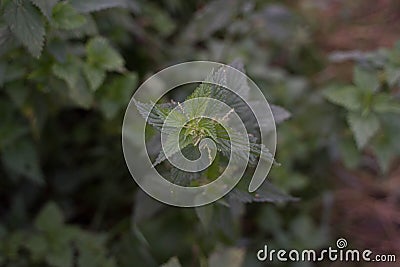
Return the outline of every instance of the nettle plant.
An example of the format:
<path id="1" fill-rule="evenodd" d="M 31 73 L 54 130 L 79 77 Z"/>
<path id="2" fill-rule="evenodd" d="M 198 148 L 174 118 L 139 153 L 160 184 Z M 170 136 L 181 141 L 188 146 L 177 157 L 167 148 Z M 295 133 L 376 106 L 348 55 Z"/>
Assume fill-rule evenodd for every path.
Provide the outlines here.
<path id="1" fill-rule="evenodd" d="M 353 84 L 347 85 L 333 86 L 324 91 L 324 95 L 329 101 L 346 109 L 346 116 L 348 125 L 354 137 L 358 150 L 362 151 L 368 149 L 372 150 L 375 154 L 381 169 L 384 173 L 388 171 L 391 163 L 400 152 L 400 145 L 398 134 L 400 129 L 399 124 L 400 105 L 398 92 L 396 97 L 396 91 L 399 87 L 400 75 L 400 42 L 391 50 L 382 50 L 365 55 L 359 63 L 354 69 L 353 78 Z M 359 154 L 350 149 L 351 144 L 346 143 L 347 147 L 343 146 L 344 157 L 350 167 L 355 167 L 359 161 Z"/>
<path id="2" fill-rule="evenodd" d="M 178 121 L 184 117 L 187 122 L 179 133 L 179 146 L 164 145 L 164 151 L 159 144 L 161 136 L 154 131 L 146 131 L 146 138 L 153 148 L 158 141 L 158 147 L 162 150 L 154 154 L 154 165 L 165 178 L 174 183 L 185 186 L 196 186 L 206 184 L 214 180 L 222 173 L 231 155 L 238 160 L 248 161 L 244 153 L 246 143 L 243 139 L 248 139 L 249 144 L 248 170 L 237 187 L 230 192 L 224 199 L 217 203 L 224 204 L 231 202 L 247 203 L 254 202 L 282 202 L 296 199 L 283 193 L 267 181 L 254 193 L 247 192 L 247 188 L 252 169 L 260 159 L 261 150 L 263 156 L 262 160 L 275 163 L 274 158 L 265 146 L 259 142 L 259 129 L 255 118 L 247 104 L 237 95 L 219 84 L 226 84 L 227 76 L 225 70 L 214 70 L 184 101 L 197 100 L 195 107 L 187 108 L 179 102 L 172 100 L 166 103 L 158 103 L 154 105 L 150 103 L 135 102 L 137 108 L 142 116 L 147 119 L 147 123 L 159 132 L 166 131 L 163 126 L 169 116 Z M 168 156 L 173 157 L 180 149 L 184 156 L 192 160 L 199 159 L 202 140 L 209 138 L 215 142 L 217 150 L 216 156 L 209 167 L 202 171 L 196 172 L 188 172 L 177 168 L 167 161 Z M 235 130 L 222 126 L 218 121 L 200 116 L 205 113 L 207 108 L 213 108 L 206 103 L 209 98 L 220 101 L 228 105 L 231 109 L 220 115 L 222 120 L 228 120 L 232 112 L 236 112 L 241 119 L 247 131 L 247 136 L 240 136 Z M 281 107 L 271 105 L 272 111 L 275 119 L 279 119 L 278 123 L 289 117 L 289 113 Z M 237 83 L 241 91 L 250 91 L 246 80 Z M 242 63 L 238 60 L 229 65 L 244 73 Z M 238 208 L 233 205 L 227 205 L 233 209 Z M 194 113 L 196 116 L 191 117 Z"/>
<path id="3" fill-rule="evenodd" d="M 126 1 L 103 1 L 91 0 L 87 1 L 29 0 L 4 0 L 0 4 L 0 142 L 2 185 L 2 192 L 11 191 L 10 200 L 16 198 L 21 205 L 23 212 L 35 203 L 34 199 L 42 199 L 39 194 L 43 188 L 58 187 L 54 173 L 65 171 L 63 155 L 67 155 L 73 161 L 79 158 L 64 146 L 62 153 L 54 152 L 67 140 L 76 145 L 91 132 L 86 122 L 108 125 L 118 140 L 120 125 L 119 119 L 136 85 L 137 75 L 126 70 L 124 61 L 118 50 L 113 46 L 113 41 L 103 36 L 102 26 L 97 16 L 105 15 L 96 11 L 109 12 L 111 7 L 126 7 Z M 65 223 L 60 209 L 54 204 L 50 203 L 42 209 L 33 226 L 15 230 L 16 225 L 27 225 L 28 217 L 9 221 L 9 216 L 5 214 L 0 226 L 0 265 L 15 266 L 115 266 L 115 259 L 109 259 L 106 248 L 107 237 L 100 233 L 96 234 Z M 61 116 L 67 109 L 72 114 L 100 113 L 100 116 L 92 116 L 90 121 L 83 118 L 84 123 L 66 131 L 59 127 L 69 124 L 70 120 L 63 120 Z M 90 138 L 100 143 L 105 134 Z M 129 14 L 128 10 L 120 10 L 120 15 Z M 79 154 L 88 156 L 87 151 L 80 150 Z M 68 180 L 80 179 L 69 176 Z M 100 121 L 102 116 L 108 122 Z M 10 207 L 10 214 L 15 211 Z M 6 206 L 11 203 L 5 200 Z M 44 158 L 46 164 L 40 161 Z M 25 195 L 31 196 L 25 200 Z M 66 186 L 63 181 L 61 187 Z"/>
<path id="4" fill-rule="evenodd" d="M 96 18 L 99 11 L 115 7 L 125 7 L 124 1 L 66 1 L 50 0 L 46 1 L 32 0 L 1 1 L 0 32 L 0 99 L 3 117 L 0 129 L 0 147 L 3 162 L 11 176 L 23 176 L 38 184 L 44 184 L 44 176 L 41 170 L 39 158 L 34 145 L 41 139 L 43 127 L 63 110 L 70 108 L 99 111 L 107 120 L 112 120 L 121 115 L 137 82 L 137 75 L 126 70 L 124 59 L 112 44 L 111 40 L 101 35 L 101 24 Z M 130 13 L 125 10 L 120 10 L 121 14 Z"/>

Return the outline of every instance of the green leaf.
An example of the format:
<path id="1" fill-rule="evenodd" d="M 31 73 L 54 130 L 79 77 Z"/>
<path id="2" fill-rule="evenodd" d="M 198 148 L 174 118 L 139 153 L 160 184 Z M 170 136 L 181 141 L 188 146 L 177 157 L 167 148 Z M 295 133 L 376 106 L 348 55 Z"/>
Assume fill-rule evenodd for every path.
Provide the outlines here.
<path id="1" fill-rule="evenodd" d="M 82 63 L 80 59 L 74 57 L 70 57 L 66 63 L 53 65 L 52 70 L 55 76 L 65 81 L 69 88 L 69 96 L 74 103 L 81 107 L 85 108 L 89 108 L 93 101 L 93 95 L 87 84 L 85 79 L 80 71 Z"/>
<path id="2" fill-rule="evenodd" d="M 155 105 L 146 103 L 142 103 L 134 99 L 136 107 L 143 118 L 146 119 L 146 122 L 154 127 L 160 131 L 168 115 L 173 109 L 174 105 L 164 105 L 166 104 L 160 105 Z"/>
<path id="3" fill-rule="evenodd" d="M 70 88 L 74 88 L 77 85 L 80 73 L 79 72 L 79 68 L 80 62 L 75 59 L 70 57 L 67 62 L 66 62 L 62 64 L 54 64 L 52 68 L 52 71 L 55 76 L 63 80 L 67 83 Z"/>
<path id="4" fill-rule="evenodd" d="M 233 189 L 228 196 L 233 199 L 237 200 L 243 203 L 261 202 L 282 203 L 292 201 L 296 201 L 299 199 L 289 195 L 278 188 L 268 181 L 264 181 L 262 185 L 256 190 L 254 194 L 243 190 L 238 188 Z"/>
<path id="5" fill-rule="evenodd" d="M 391 95 L 384 93 L 380 93 L 376 95 L 375 95 L 372 100 L 372 107 L 375 112 L 380 113 L 395 113 L 400 114 L 400 101 L 396 101 Z"/>
<path id="6" fill-rule="evenodd" d="M 353 169 L 357 167 L 360 161 L 361 157 L 361 155 L 357 148 L 356 144 L 353 139 L 346 138 L 340 142 L 339 147 L 340 152 L 343 159 L 343 161 L 346 167 L 350 169 Z"/>
<path id="7" fill-rule="evenodd" d="M 43 258 L 46 254 L 48 250 L 48 243 L 44 236 L 44 235 L 35 234 L 31 236 L 30 236 L 25 240 L 24 245 L 29 251 L 31 255 L 32 261 L 36 261 Z"/>
<path id="8" fill-rule="evenodd" d="M 52 24 L 56 27 L 61 29 L 70 30 L 80 27 L 86 23 L 86 18 L 82 15 L 81 15 L 67 2 L 60 2 L 53 8 L 52 15 Z"/>
<path id="9" fill-rule="evenodd" d="M 186 41 L 193 42 L 206 39 L 210 37 L 214 33 L 219 30 L 223 28 L 233 21 L 234 16 L 237 14 L 238 9 L 239 1 L 232 1 L 228 6 L 225 0 L 215 0 L 217 1 L 212 1 L 207 4 L 201 9 L 199 10 L 183 32 L 181 38 Z"/>
<path id="10" fill-rule="evenodd" d="M 34 223 L 36 228 L 41 231 L 49 233 L 53 233 L 57 231 L 63 226 L 64 222 L 64 220 L 62 212 L 57 205 L 53 202 L 48 202 L 42 209 L 35 219 Z"/>
<path id="11" fill-rule="evenodd" d="M 145 221 L 150 219 L 165 206 L 163 203 L 158 201 L 151 197 L 150 196 L 140 189 L 138 189 L 135 196 L 133 222 L 136 224 L 138 224 Z"/>
<path id="12" fill-rule="evenodd" d="M 364 148 L 365 146 L 371 138 L 378 130 L 380 125 L 378 119 L 376 115 L 372 113 L 366 115 L 362 115 L 358 113 L 349 113 L 347 119 L 350 127 L 356 140 L 357 146 L 360 149 Z"/>
<path id="13" fill-rule="evenodd" d="M 34 5 L 28 0 L 21 0 L 17 1 L 8 1 L 5 7 L 3 16 L 7 24 L 13 33 L 17 38 L 28 50 L 34 57 L 39 58 L 41 54 L 44 42 L 45 31 L 44 24 L 42 17 L 40 13 Z"/>
<path id="14" fill-rule="evenodd" d="M 191 182 L 199 178 L 200 177 L 200 173 L 198 172 L 187 172 L 174 167 L 172 167 L 170 173 L 170 177 L 168 177 L 171 182 L 178 185 L 185 186 L 189 186 Z M 193 147 L 190 148 L 194 151 Z M 187 149 L 186 147 L 184 150 Z"/>
<path id="15" fill-rule="evenodd" d="M 70 87 L 69 90 L 69 96 L 72 101 L 77 105 L 85 109 L 89 109 L 92 105 L 94 100 L 92 91 L 89 89 L 86 81 L 82 74 L 80 73 L 78 77 L 77 82 L 75 87 Z"/>
<path id="16" fill-rule="evenodd" d="M 32 3 L 39 8 L 44 15 L 49 19 L 52 17 L 52 12 L 53 8 L 58 2 L 58 0 L 31 0 Z"/>
<path id="17" fill-rule="evenodd" d="M 376 72 L 371 70 L 368 70 L 362 67 L 358 66 L 356 66 L 354 70 L 353 77 L 353 81 L 356 86 L 361 89 L 365 91 L 373 92 L 377 91 L 377 90 L 379 86 L 379 80 Z"/>
<path id="18" fill-rule="evenodd" d="M 175 22 L 164 9 L 157 6 L 149 2 L 147 4 L 142 6 L 142 11 L 144 16 L 152 18 L 151 21 L 151 25 L 155 28 L 159 35 L 163 36 L 167 36 L 169 35 L 175 30 L 176 26 Z"/>
<path id="19" fill-rule="evenodd" d="M 219 267 L 223 266 L 236 267 L 241 267 L 243 263 L 245 254 L 245 250 L 241 248 L 225 248 L 225 249 L 214 251 L 211 255 L 208 262 L 209 263 L 209 267 Z"/>
<path id="20" fill-rule="evenodd" d="M 160 266 L 163 267 L 181 267 L 181 265 L 177 257 L 174 257 L 172 258 L 166 263 Z"/>
<path id="21" fill-rule="evenodd" d="M 125 0 L 111 0 L 113 1 L 107 0 L 84 0 L 86 1 L 78 0 L 69 0 L 70 4 L 77 10 L 80 12 L 88 13 L 90 12 L 97 11 L 105 9 L 117 7 L 121 7 L 123 8 L 127 7 L 127 1 Z"/>
<path id="22" fill-rule="evenodd" d="M 5 55 L 11 50 L 18 46 L 18 43 L 16 39 L 10 29 L 7 25 L 4 24 L 0 26 L 0 56 L 4 56 Z"/>
<path id="23" fill-rule="evenodd" d="M 95 91 L 101 86 L 104 81 L 106 77 L 106 72 L 103 70 L 96 67 L 94 67 L 88 64 L 85 64 L 83 67 L 84 74 L 87 81 L 90 87 L 93 91 Z"/>
<path id="24" fill-rule="evenodd" d="M 396 82 L 398 82 L 400 79 L 400 68 L 396 66 L 386 65 L 385 68 L 386 78 L 389 85 L 390 86 L 395 86 Z"/>
<path id="25" fill-rule="evenodd" d="M 50 266 L 59 267 L 69 267 L 73 266 L 73 264 L 74 252 L 70 246 L 66 245 L 65 246 L 58 248 L 54 250 L 54 249 L 49 253 L 46 256 L 46 261 Z"/>
<path id="26" fill-rule="evenodd" d="M 124 66 L 124 60 L 120 55 L 108 42 L 105 38 L 99 37 L 95 37 L 88 42 L 86 50 L 87 50 L 87 61 L 90 65 L 98 67 L 108 71 L 122 71 Z"/>
<path id="27" fill-rule="evenodd" d="M 25 102 L 27 98 L 30 91 L 26 88 L 26 86 L 22 80 L 18 81 L 9 83 L 5 86 L 5 90 L 7 94 L 8 94 L 10 98 L 16 106 L 21 108 Z"/>
<path id="28" fill-rule="evenodd" d="M 204 228 L 207 229 L 209 228 L 211 220 L 212 220 L 214 209 L 213 204 L 209 204 L 207 205 L 195 208 L 195 210 L 196 214 Z"/>
<path id="29" fill-rule="evenodd" d="M 131 95 L 137 84 L 138 78 L 136 73 L 126 73 L 125 75 L 114 78 L 111 82 L 106 84 L 99 89 L 99 94 L 101 95 L 100 104 L 100 108 L 102 112 L 107 119 L 111 119 L 115 117 L 118 113 L 120 111 L 126 108 L 126 104 L 130 101 Z"/>
<path id="30" fill-rule="evenodd" d="M 274 105 L 270 105 L 271 110 L 274 118 L 275 123 L 279 124 L 280 123 L 290 118 L 291 114 L 285 109 L 279 106 Z"/>
<path id="31" fill-rule="evenodd" d="M 78 266 L 83 267 L 116 267 L 116 263 L 114 259 L 107 257 L 107 252 L 105 246 L 104 247 L 105 238 L 101 236 L 95 235 L 97 236 L 85 234 L 77 244 L 79 257 L 78 258 Z"/>
<path id="32" fill-rule="evenodd" d="M 347 109 L 348 110 L 355 111 L 360 110 L 362 101 L 360 93 L 356 87 L 352 86 L 346 86 L 342 87 L 333 87 L 329 88 L 323 92 L 323 94 L 329 101 L 333 103 L 341 106 Z"/>
<path id="33" fill-rule="evenodd" d="M 2 155 L 2 159 L 3 163 L 8 169 L 17 174 L 22 175 L 39 184 L 41 184 L 44 182 L 43 178 L 43 174 L 40 167 L 39 162 L 39 158 L 33 143 L 29 140 L 23 139 L 10 144 L 3 148 Z"/>
<path id="34" fill-rule="evenodd" d="M 391 165 L 395 160 L 398 156 L 400 152 L 400 144 L 398 136 L 398 126 L 393 127 L 391 124 L 392 127 L 384 127 L 382 133 L 377 136 L 377 138 L 374 138 L 374 141 L 372 145 L 372 148 L 375 154 L 379 165 L 383 173 L 388 173 Z M 398 123 L 398 118 L 397 121 L 391 123 Z"/>

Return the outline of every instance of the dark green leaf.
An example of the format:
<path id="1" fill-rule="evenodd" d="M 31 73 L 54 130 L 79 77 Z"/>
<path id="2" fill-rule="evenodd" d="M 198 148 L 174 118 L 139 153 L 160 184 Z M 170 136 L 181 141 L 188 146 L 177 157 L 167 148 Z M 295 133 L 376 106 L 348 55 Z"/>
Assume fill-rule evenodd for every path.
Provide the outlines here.
<path id="1" fill-rule="evenodd" d="M 36 228 L 44 232 L 48 232 L 53 233 L 58 230 L 63 226 L 64 220 L 62 212 L 57 205 L 53 202 L 50 202 L 45 205 L 37 216 L 34 223 Z"/>
<path id="2" fill-rule="evenodd" d="M 36 261 L 43 258 L 46 254 L 48 251 L 48 243 L 44 235 L 34 234 L 26 239 L 24 243 L 24 246 L 28 249 L 31 254 L 32 261 Z"/>
<path id="3" fill-rule="evenodd" d="M 83 1 L 79 0 L 69 0 L 70 4 L 77 10 L 81 12 L 89 13 L 90 12 L 97 11 L 110 8 L 119 7 L 127 7 L 127 1 L 125 0 L 111 0 L 113 1 L 107 0 L 87 0 Z"/>
<path id="4" fill-rule="evenodd" d="M 66 246 L 55 249 L 54 248 L 51 252 L 46 255 L 46 261 L 50 266 L 59 267 L 69 267 L 73 266 L 73 264 L 74 252 L 70 246 L 66 245 Z"/>
<path id="5" fill-rule="evenodd" d="M 42 184 L 43 182 L 43 175 L 39 163 L 39 158 L 35 148 L 32 142 L 25 139 L 23 139 L 10 144 L 5 147 L 2 152 L 2 159 L 3 163 L 10 171 L 14 172 L 19 175 L 22 175 L 28 178 L 37 183 Z"/>
<path id="6" fill-rule="evenodd" d="M 230 23 L 237 12 L 239 1 L 231 1 L 228 6 L 225 0 L 216 0 L 218 1 L 213 1 L 208 4 L 203 8 L 197 12 L 195 17 L 189 24 L 182 35 L 182 39 L 192 42 L 209 38 L 213 33 L 226 26 Z"/>
<path id="7" fill-rule="evenodd" d="M 174 257 L 172 258 L 166 263 L 160 266 L 163 267 L 181 267 L 181 265 L 177 257 Z"/>
<path id="8" fill-rule="evenodd" d="M 276 187 L 268 181 L 264 181 L 262 185 L 256 190 L 254 194 L 248 192 L 237 188 L 231 191 L 228 196 L 231 198 L 238 200 L 243 203 L 262 202 L 282 203 L 292 201 L 297 201 L 298 199 L 287 194 L 281 190 Z"/>
<path id="9" fill-rule="evenodd" d="M 52 12 L 53 8 L 58 2 L 58 0 L 31 0 L 32 3 L 39 8 L 44 15 L 49 19 L 52 17 Z"/>

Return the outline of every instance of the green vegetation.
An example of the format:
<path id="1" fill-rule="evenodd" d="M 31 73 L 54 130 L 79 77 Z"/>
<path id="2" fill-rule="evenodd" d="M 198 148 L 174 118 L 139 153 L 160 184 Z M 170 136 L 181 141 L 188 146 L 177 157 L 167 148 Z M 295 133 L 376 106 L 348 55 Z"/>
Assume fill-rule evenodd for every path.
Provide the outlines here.
<path id="1" fill-rule="evenodd" d="M 334 245 L 334 240 L 341 231 L 332 221 L 334 210 L 332 203 L 335 190 L 339 183 L 334 168 L 349 172 L 370 174 L 378 184 L 389 177 L 400 156 L 400 107 L 399 92 L 400 66 L 400 43 L 352 57 L 347 77 L 336 75 L 321 78 L 324 69 L 335 64 L 329 61 L 319 40 L 318 24 L 311 15 L 290 1 L 266 1 L 216 0 L 212 1 L 76 0 L 3 0 L 0 9 L 0 266 L 11 267 L 23 266 L 86 267 L 116 266 L 120 267 L 179 266 L 263 266 L 256 260 L 256 252 L 266 244 L 272 248 L 320 248 Z M 274 165 L 267 182 L 254 194 L 247 193 L 245 186 L 237 188 L 217 203 L 194 209 L 173 208 L 155 201 L 138 189 L 126 168 L 121 147 L 121 126 L 125 109 L 134 91 L 149 75 L 169 65 L 190 60 L 209 60 L 229 63 L 238 58 L 242 59 L 248 75 L 256 82 L 270 102 L 276 104 L 274 115 L 279 124 L 276 160 L 281 166 Z M 204 136 L 218 140 L 223 135 L 213 121 L 204 120 L 194 126 L 189 124 L 182 138 L 193 149 Z M 203 176 L 212 180 L 223 164 L 223 154 Z M 178 182 L 187 183 L 186 174 L 160 164 Z M 201 85 L 192 98 L 210 94 L 209 87 Z M 171 107 L 160 104 L 156 119 L 166 115 Z M 168 98 L 177 100 L 184 99 L 187 93 L 176 90 Z M 255 161 L 261 148 L 254 142 Z M 156 158 L 159 151 L 153 151 Z"/>

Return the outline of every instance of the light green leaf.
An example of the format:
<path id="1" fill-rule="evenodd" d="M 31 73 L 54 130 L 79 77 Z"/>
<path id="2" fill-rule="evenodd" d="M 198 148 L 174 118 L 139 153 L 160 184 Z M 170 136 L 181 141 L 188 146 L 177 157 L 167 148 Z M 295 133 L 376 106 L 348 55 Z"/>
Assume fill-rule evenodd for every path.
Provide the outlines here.
<path id="1" fill-rule="evenodd" d="M 380 93 L 376 95 L 375 95 L 372 100 L 372 107 L 375 112 L 380 113 L 395 113 L 400 114 L 400 101 L 396 101 L 391 95 L 384 93 Z"/>
<path id="2" fill-rule="evenodd" d="M 400 68 L 390 65 L 386 65 L 385 68 L 386 78 L 389 85 L 390 86 L 394 86 L 400 79 Z"/>
<path id="3" fill-rule="evenodd" d="M 87 50 L 87 61 L 90 65 L 98 67 L 108 71 L 122 71 L 124 66 L 124 59 L 120 55 L 108 42 L 105 38 L 99 37 L 95 37 L 88 42 L 86 50 Z"/>
<path id="4" fill-rule="evenodd" d="M 12 32 L 17 38 L 28 50 L 34 57 L 39 58 L 41 54 L 44 42 L 45 31 L 44 24 L 42 17 L 40 13 L 34 5 L 28 0 L 20 0 L 18 1 L 8 1 L 5 7 L 3 17 Z"/>
<path id="5" fill-rule="evenodd" d="M 113 1 L 107 0 L 83 0 L 85 1 L 79 0 L 69 0 L 70 4 L 77 10 L 81 12 L 87 13 L 100 10 L 117 7 L 121 7 L 123 8 L 127 7 L 127 0 L 111 0 Z"/>
<path id="6" fill-rule="evenodd" d="M 328 90 L 323 91 L 323 95 L 331 102 L 335 104 L 339 105 L 347 109 L 347 110 L 356 111 L 360 109 L 362 101 L 361 102 L 361 97 L 360 93 L 356 87 L 352 86 L 345 86 L 343 87 L 333 87 L 326 89 Z"/>
<path id="7" fill-rule="evenodd" d="M 81 69 L 82 62 L 77 58 L 70 57 L 66 63 L 62 64 L 57 64 L 53 65 L 52 70 L 55 76 L 63 80 L 68 84 L 69 90 L 69 96 L 74 103 L 81 107 L 85 108 L 89 108 L 93 101 L 93 95 L 87 84 L 85 79 L 80 71 Z"/>
<path id="8" fill-rule="evenodd" d="M 77 28 L 78 28 L 86 23 L 86 18 L 82 15 L 81 15 L 67 2 L 60 2 L 53 8 L 52 15 L 52 24 L 56 27 L 61 29 L 70 30 Z"/>
<path id="9" fill-rule="evenodd" d="M 362 67 L 358 66 L 356 66 L 354 70 L 353 77 L 353 81 L 356 86 L 361 89 L 365 91 L 373 92 L 377 91 L 377 90 L 379 86 L 379 80 L 376 72 L 371 70 L 368 70 Z"/>
<path id="10" fill-rule="evenodd" d="M 114 79 L 109 83 L 107 83 L 98 90 L 101 95 L 100 104 L 100 108 L 102 112 L 107 119 L 111 119 L 115 117 L 121 110 L 126 108 L 126 104 L 130 101 L 131 95 L 137 84 L 138 78 L 136 73 L 127 73 L 123 76 L 120 76 Z"/>
<path id="11" fill-rule="evenodd" d="M 213 216 L 213 213 L 214 209 L 213 204 L 208 204 L 208 205 L 197 207 L 195 209 L 196 214 L 202 224 L 205 229 L 208 229 Z"/>
<path id="12" fill-rule="evenodd" d="M 370 139 L 378 130 L 380 125 L 378 119 L 376 115 L 372 113 L 366 115 L 362 115 L 358 113 L 353 113 L 348 114 L 347 120 L 355 138 L 358 148 L 361 149 L 367 144 Z"/>
<path id="13" fill-rule="evenodd" d="M 245 250 L 241 248 L 227 248 L 222 250 L 218 250 L 211 255 L 209 259 L 209 267 L 219 267 L 223 266 L 236 267 L 241 267 L 243 263 L 245 254 Z"/>
<path id="14" fill-rule="evenodd" d="M 174 257 L 172 258 L 166 263 L 160 266 L 163 267 L 181 267 L 181 265 L 177 257 Z"/>
<path id="15" fill-rule="evenodd" d="M 53 8 L 58 2 L 58 0 L 31 0 L 32 3 L 39 8 L 44 15 L 49 19 L 52 17 L 52 12 Z"/>
<path id="16" fill-rule="evenodd" d="M 57 64 L 53 65 L 52 70 L 53 74 L 57 77 L 63 80 L 67 83 L 70 88 L 74 88 L 77 84 L 79 77 L 80 73 L 79 72 L 79 62 L 73 58 L 69 58 L 67 62 L 62 64 Z"/>
<path id="17" fill-rule="evenodd" d="M 43 182 L 43 174 L 40 167 L 39 162 L 39 158 L 37 154 L 36 150 L 32 142 L 28 140 L 23 139 L 15 142 L 3 148 L 2 155 L 2 159 L 3 163 L 8 169 L 17 174 L 22 175 L 28 178 L 37 183 L 42 184 Z"/>
<path id="18" fill-rule="evenodd" d="M 77 105 L 82 108 L 87 109 L 91 107 L 93 103 L 94 98 L 93 96 L 93 92 L 89 89 L 86 81 L 81 73 L 80 73 L 77 80 L 76 86 L 74 87 L 69 88 L 69 96 L 72 101 Z"/>
<path id="19" fill-rule="evenodd" d="M 106 76 L 106 72 L 103 70 L 96 67 L 94 67 L 88 64 L 85 64 L 83 67 L 84 74 L 87 81 L 90 87 L 93 91 L 96 91 L 102 84 L 103 83 Z"/>
<path id="20" fill-rule="evenodd" d="M 62 212 L 57 205 L 53 202 L 48 202 L 42 209 L 35 219 L 34 223 L 36 228 L 41 231 L 49 233 L 53 233 L 59 230 L 62 225 L 63 227 L 64 220 Z"/>

